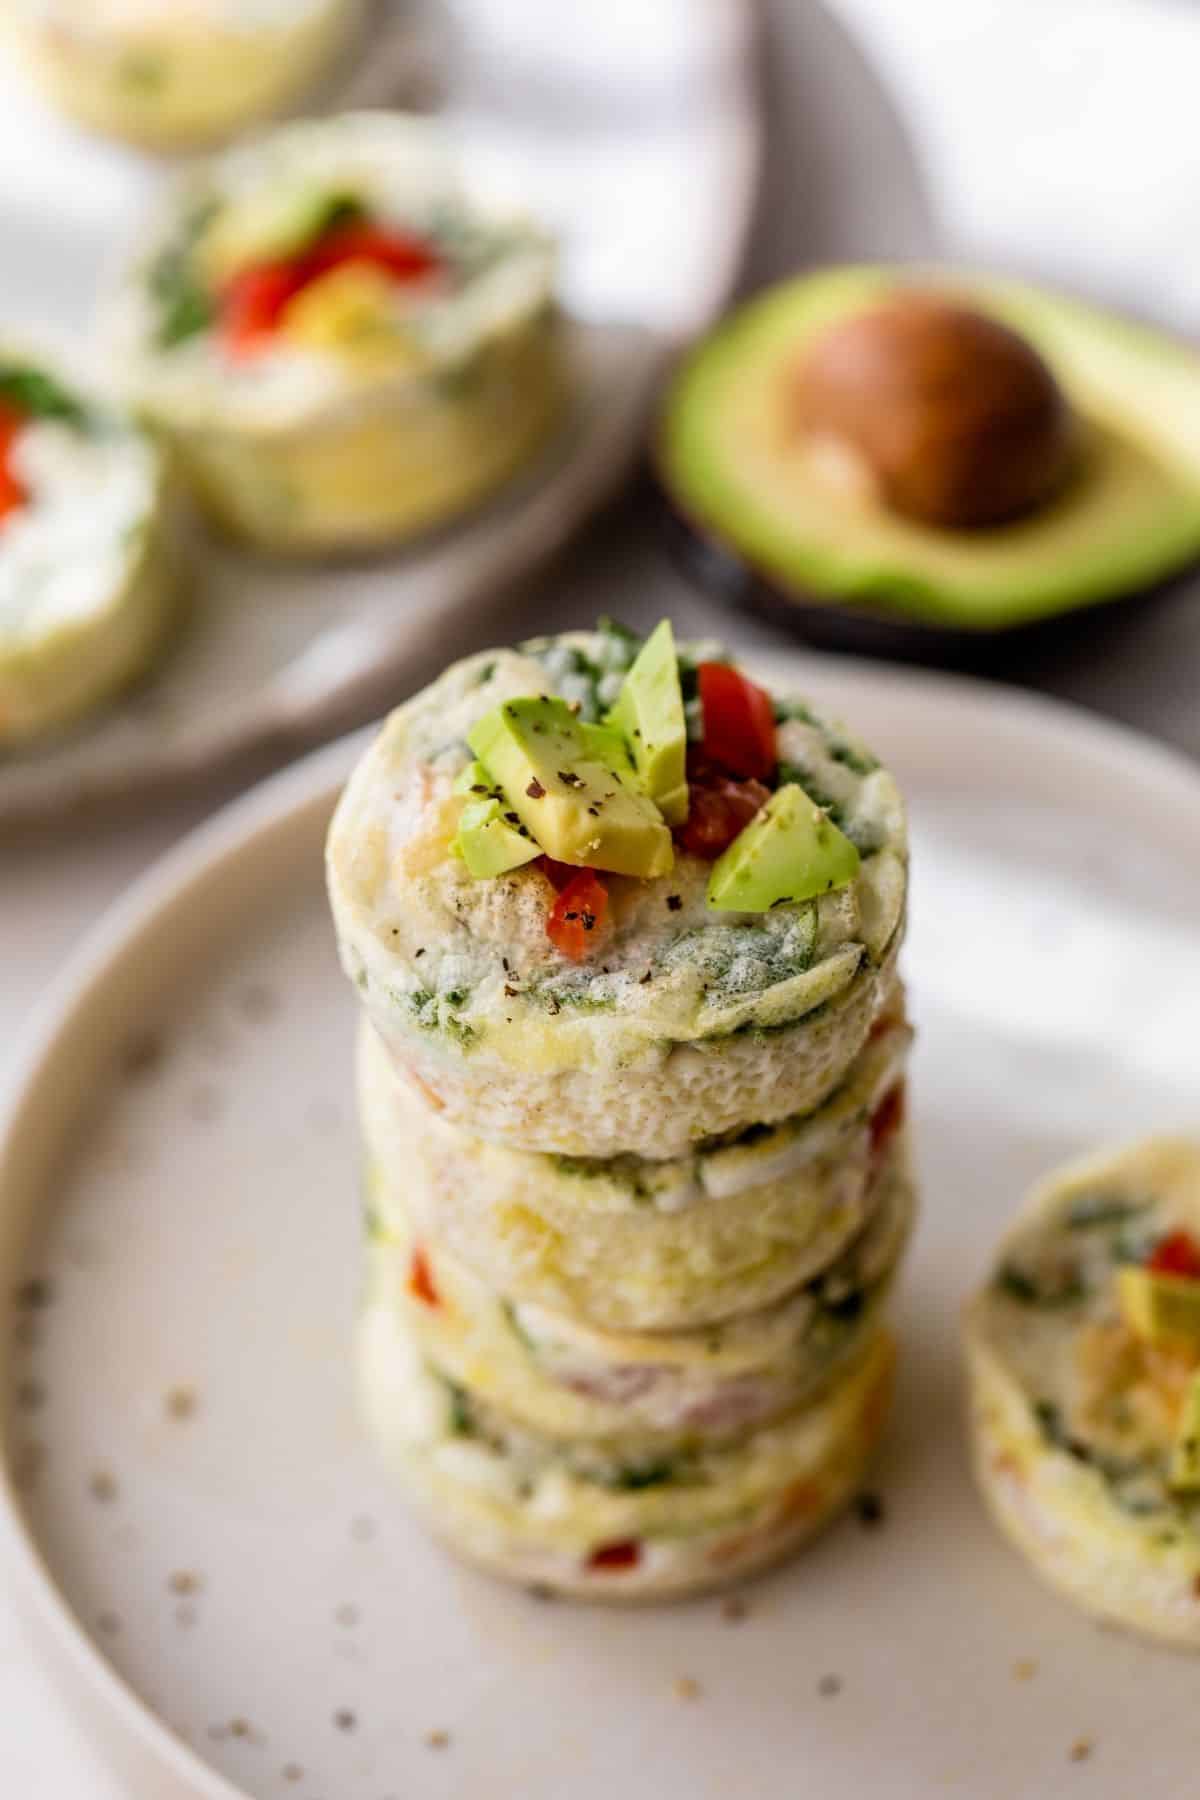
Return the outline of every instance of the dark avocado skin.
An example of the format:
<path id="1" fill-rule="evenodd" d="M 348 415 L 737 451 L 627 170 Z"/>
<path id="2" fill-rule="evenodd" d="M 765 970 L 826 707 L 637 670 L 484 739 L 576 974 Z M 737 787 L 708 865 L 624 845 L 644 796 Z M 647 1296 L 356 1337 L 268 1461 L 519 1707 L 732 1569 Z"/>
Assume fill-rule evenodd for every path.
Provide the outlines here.
<path id="1" fill-rule="evenodd" d="M 1020 666 L 1077 634 L 1076 616 L 1090 633 L 1115 631 L 1200 562 L 1200 461 L 1189 421 L 1200 414 L 1200 357 L 1168 336 L 1043 290 L 943 271 L 921 273 L 920 286 L 943 283 L 1022 332 L 1047 360 L 1083 413 L 1083 455 L 1065 493 L 1021 520 L 980 533 L 911 525 L 888 511 L 849 510 L 802 461 L 802 437 L 788 436 L 787 384 L 816 333 L 896 290 L 897 270 L 865 267 L 822 270 L 767 290 L 731 316 L 681 362 L 665 400 L 653 449 L 669 544 L 687 573 L 734 604 L 765 614 L 819 647 L 969 667 Z"/>
<path id="2" fill-rule="evenodd" d="M 729 605 L 769 622 L 817 650 L 980 673 L 1023 675 L 1067 650 L 1082 632 L 1100 633 L 1115 646 L 1137 628 L 1147 609 L 1175 596 L 1194 570 L 1186 570 L 1141 592 L 1000 630 L 973 630 L 931 623 L 779 587 L 755 569 L 730 546 L 705 533 L 683 515 L 660 484 L 657 499 L 657 528 L 675 565 L 695 584 Z"/>

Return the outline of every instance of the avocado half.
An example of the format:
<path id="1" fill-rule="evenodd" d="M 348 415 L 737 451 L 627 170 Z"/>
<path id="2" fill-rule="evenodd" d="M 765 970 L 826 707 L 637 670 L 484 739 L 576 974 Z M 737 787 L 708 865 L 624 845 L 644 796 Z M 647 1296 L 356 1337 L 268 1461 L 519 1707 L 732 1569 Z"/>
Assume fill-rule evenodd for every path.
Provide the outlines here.
<path id="1" fill-rule="evenodd" d="M 666 397 L 656 443 L 657 470 L 675 509 L 694 536 L 691 560 L 720 585 L 746 599 L 756 578 L 812 618 L 839 610 L 866 628 L 861 648 L 886 647 L 888 623 L 940 638 L 1018 632 L 1077 609 L 1146 590 L 1200 558 L 1200 355 L 1150 329 L 1032 286 L 951 272 L 860 266 L 823 271 L 776 286 L 734 314 L 684 360 Z M 816 467 L 792 416 L 796 374 L 807 347 L 827 328 L 914 281 L 999 318 L 1027 339 L 1050 365 L 1083 427 L 1079 465 L 1059 494 L 1041 509 L 1003 526 L 963 531 L 932 527 L 901 517 L 872 500 L 835 490 Z"/>

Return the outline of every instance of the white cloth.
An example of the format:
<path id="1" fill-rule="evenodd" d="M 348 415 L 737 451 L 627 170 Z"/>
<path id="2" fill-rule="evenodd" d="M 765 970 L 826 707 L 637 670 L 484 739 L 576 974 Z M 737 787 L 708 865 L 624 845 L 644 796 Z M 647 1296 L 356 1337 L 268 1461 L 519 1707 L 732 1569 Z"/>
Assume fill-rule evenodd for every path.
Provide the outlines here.
<path id="1" fill-rule="evenodd" d="M 1038 275 L 1163 320 L 1183 332 L 1200 329 L 1200 133 L 1197 129 L 1197 81 L 1200 74 L 1200 9 L 1179 0 L 851 0 L 824 0 L 829 9 L 854 36 L 890 92 L 916 149 L 949 255 Z"/>

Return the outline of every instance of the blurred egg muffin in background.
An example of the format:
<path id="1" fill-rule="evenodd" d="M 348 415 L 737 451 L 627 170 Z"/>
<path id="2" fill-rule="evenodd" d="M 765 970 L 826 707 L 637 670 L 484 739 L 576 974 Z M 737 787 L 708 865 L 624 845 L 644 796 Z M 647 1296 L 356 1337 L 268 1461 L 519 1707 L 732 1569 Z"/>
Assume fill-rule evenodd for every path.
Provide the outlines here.
<path id="1" fill-rule="evenodd" d="M 132 400 L 173 444 L 183 474 L 213 519 L 234 536 L 276 554 L 364 550 L 406 538 L 446 521 L 493 492 L 540 448 L 563 416 L 567 391 L 561 323 L 554 299 L 555 245 L 534 221 L 472 188 L 442 128 L 426 120 L 377 112 L 287 126 L 198 167 L 177 186 L 115 295 L 108 322 L 119 374 Z"/>
<path id="2" fill-rule="evenodd" d="M 147 667 L 164 643 L 176 612 L 177 574 L 170 551 L 163 458 L 154 443 L 132 420 L 84 388 L 48 354 L 9 340 L 0 341 L 0 752 L 52 732 L 110 698 Z"/>
<path id="3" fill-rule="evenodd" d="M 995 1521 L 1043 1578 L 1090 1614 L 1179 1646 L 1200 1649 L 1200 1142 L 1160 1137 L 1093 1157 L 1051 1175 L 1036 1189 L 999 1249 L 988 1282 L 970 1304 L 966 1325 L 974 1463 L 984 1497 Z"/>
<path id="4" fill-rule="evenodd" d="M 328 71 L 362 26 L 362 0 L 12 0 L 5 10 L 11 39 L 40 87 L 63 114 L 92 130 L 150 148 L 168 150 L 218 142 L 248 124 L 269 117 L 302 97 Z"/>

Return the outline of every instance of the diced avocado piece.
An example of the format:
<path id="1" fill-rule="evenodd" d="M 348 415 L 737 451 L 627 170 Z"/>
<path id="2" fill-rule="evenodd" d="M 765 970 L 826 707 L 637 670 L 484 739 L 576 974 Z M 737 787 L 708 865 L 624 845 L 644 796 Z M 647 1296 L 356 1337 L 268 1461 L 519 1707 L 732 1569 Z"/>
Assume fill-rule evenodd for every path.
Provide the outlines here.
<path id="1" fill-rule="evenodd" d="M 672 826 L 684 824 L 689 810 L 685 763 L 687 743 L 686 723 L 674 636 L 670 620 L 663 620 L 648 638 L 625 677 L 617 700 L 605 722 L 622 733 L 630 748 L 641 786 Z"/>
<path id="2" fill-rule="evenodd" d="M 1118 1271 L 1118 1297 L 1123 1318 L 1135 1335 L 1152 1344 L 1200 1348 L 1200 1280 L 1156 1271 L 1142 1266 L 1125 1266 Z"/>
<path id="3" fill-rule="evenodd" d="M 471 875 L 480 878 L 494 877 L 525 864 L 541 854 L 539 847 L 528 834 L 505 817 L 505 807 L 503 801 L 490 797 L 468 800 L 460 816 L 455 846 Z"/>
<path id="4" fill-rule="evenodd" d="M 844 885 L 853 879 L 861 863 L 857 849 L 797 783 L 788 783 L 776 791 L 712 867 L 707 894 L 709 906 L 720 910 L 757 912 L 808 899 Z"/>
<path id="5" fill-rule="evenodd" d="M 290 257 L 320 238 L 331 226 L 362 215 L 363 205 L 351 194 L 311 184 L 301 186 L 282 184 L 265 187 L 221 209 L 200 244 L 200 258 L 205 274 L 218 285 L 250 264 Z"/>
<path id="6" fill-rule="evenodd" d="M 667 874 L 674 864 L 671 835 L 654 804 L 623 781 L 591 753 L 578 720 L 561 697 L 544 696 L 509 700 L 479 720 L 468 735 L 468 744 L 503 791 L 504 799 L 543 850 L 557 861 L 646 878 Z"/>
<path id="7" fill-rule="evenodd" d="M 625 739 L 620 731 L 608 725 L 590 723 L 581 721 L 580 728 L 589 756 L 600 762 L 634 787 L 639 786 L 635 764 Z"/>
<path id="8" fill-rule="evenodd" d="M 482 798 L 495 794 L 496 785 L 482 763 L 476 759 L 467 764 L 454 781 L 452 791 L 456 794 L 472 796 Z"/>
<path id="9" fill-rule="evenodd" d="M 395 307 L 395 284 L 383 270 L 352 262 L 341 265 L 305 285 L 283 310 L 278 327 L 285 340 L 305 348 L 333 354 L 352 364 L 416 366 L 423 358 L 416 339 L 400 328 Z"/>
<path id="10" fill-rule="evenodd" d="M 1168 1478 L 1170 1488 L 1179 1491 L 1192 1492 L 1200 1490 L 1200 1371 L 1191 1377 L 1184 1399 L 1174 1439 Z"/>

